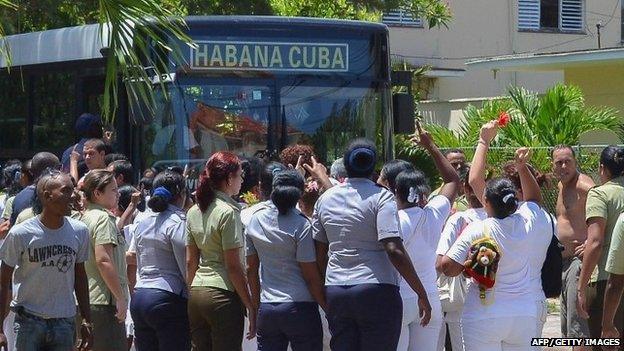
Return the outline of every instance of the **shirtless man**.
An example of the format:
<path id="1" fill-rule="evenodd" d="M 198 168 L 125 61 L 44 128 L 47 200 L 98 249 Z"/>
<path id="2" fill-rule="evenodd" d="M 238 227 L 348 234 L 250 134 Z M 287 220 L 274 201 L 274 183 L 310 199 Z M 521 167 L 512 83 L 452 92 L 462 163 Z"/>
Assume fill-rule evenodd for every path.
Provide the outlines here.
<path id="1" fill-rule="evenodd" d="M 553 172 L 559 180 L 558 186 L 559 190 L 556 209 L 557 221 L 557 237 L 564 247 L 563 256 L 562 290 L 561 299 L 561 329 L 563 337 L 584 338 L 589 337 L 589 328 L 586 320 L 578 315 L 576 307 L 576 292 L 585 242 L 587 235 L 587 226 L 585 220 L 585 205 L 588 192 L 595 184 L 590 177 L 579 172 L 574 151 L 571 147 L 564 145 L 557 145 L 552 152 L 552 160 Z M 574 350 L 591 350 L 583 346 L 574 348 Z"/>

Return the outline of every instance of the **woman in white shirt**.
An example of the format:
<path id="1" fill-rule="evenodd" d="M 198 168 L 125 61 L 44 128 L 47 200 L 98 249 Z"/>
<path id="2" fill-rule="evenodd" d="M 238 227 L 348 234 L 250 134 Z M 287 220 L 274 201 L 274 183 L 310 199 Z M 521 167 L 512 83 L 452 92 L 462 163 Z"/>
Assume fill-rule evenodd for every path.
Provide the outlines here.
<path id="1" fill-rule="evenodd" d="M 533 295 L 536 306 L 536 310 L 537 326 L 539 331 L 538 336 L 540 336 L 547 317 L 547 307 L 546 298 L 542 286 L 541 270 L 544 264 L 551 239 L 554 234 L 554 227 L 553 219 L 542 206 L 531 224 L 531 229 L 528 233 L 529 237 L 528 239 L 532 248 L 529 253 L 530 277 L 530 290 Z M 477 147 L 483 147 L 484 153 L 475 153 L 475 157 L 470 175 L 470 183 L 476 194 L 482 194 L 485 187 L 485 181 L 487 148 L 481 144 Z M 524 201 L 527 201 L 521 185 L 521 178 L 519 174 L 518 166 L 516 162 L 508 162 L 502 166 L 502 172 L 505 178 L 509 179 L 517 189 L 516 196 L 519 202 L 518 208 L 523 208 Z M 540 188 L 545 181 L 545 177 L 537 172 L 528 162 L 526 166 Z M 484 127 L 484 132 L 491 135 L 491 139 L 496 135 L 497 127 L 495 123 L 490 123 Z M 538 206 L 542 203 L 540 199 Z"/>
<path id="2" fill-rule="evenodd" d="M 429 134 L 420 130 L 419 144 L 430 153 L 443 179 L 444 183 L 439 193 L 427 203 L 427 197 L 430 192 L 426 178 L 422 172 L 406 170 L 398 174 L 395 179 L 387 179 L 389 183 L 395 184 L 394 192 L 397 204 L 402 237 L 405 247 L 420 278 L 432 307 L 432 316 L 430 322 L 425 326 L 421 325 L 417 307 L 417 296 L 403 279 L 400 284 L 400 291 L 403 302 L 403 309 L 402 328 L 397 351 L 436 350 L 439 338 L 440 330 L 443 323 L 440 301 L 436 282 L 437 276 L 435 269 L 436 253 L 436 248 L 443 226 L 451 211 L 451 204 L 454 200 L 460 184 L 459 176 L 449 162 L 433 142 Z"/>
<path id="3" fill-rule="evenodd" d="M 530 152 L 525 148 L 516 151 L 516 165 L 520 177 L 525 203 L 519 206 L 515 187 L 510 180 L 503 178 L 490 180 L 486 185 L 481 202 L 489 216 L 486 220 L 469 224 L 440 262 L 439 268 L 446 276 L 458 276 L 464 269 L 464 262 L 474 241 L 488 236 L 495 241 L 499 248 L 500 259 L 493 288 L 485 291 L 485 299 L 480 298 L 478 284 L 470 284 L 462 316 L 462 329 L 466 351 L 531 350 L 530 339 L 538 336 L 537 306 L 532 288 L 530 259 L 533 248 L 531 240 L 540 217 L 543 213 L 538 204 L 541 200 L 541 193 L 536 181 L 526 165 Z M 470 184 L 478 195 L 479 193 L 472 180 L 482 177 L 479 171 L 484 168 L 486 152 L 490 142 L 496 134 L 497 124 L 495 120 L 485 125 L 482 130 L 470 173 Z"/>

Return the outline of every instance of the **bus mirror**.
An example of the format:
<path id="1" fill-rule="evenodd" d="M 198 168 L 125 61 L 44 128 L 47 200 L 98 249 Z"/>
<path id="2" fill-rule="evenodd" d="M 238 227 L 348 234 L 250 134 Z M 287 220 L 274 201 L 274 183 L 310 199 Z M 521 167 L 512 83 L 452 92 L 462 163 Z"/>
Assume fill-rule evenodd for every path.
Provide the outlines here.
<path id="1" fill-rule="evenodd" d="M 405 93 L 395 93 L 393 96 L 393 105 L 394 127 L 394 134 L 412 134 L 415 132 L 414 105 L 413 97 L 409 94 Z"/>

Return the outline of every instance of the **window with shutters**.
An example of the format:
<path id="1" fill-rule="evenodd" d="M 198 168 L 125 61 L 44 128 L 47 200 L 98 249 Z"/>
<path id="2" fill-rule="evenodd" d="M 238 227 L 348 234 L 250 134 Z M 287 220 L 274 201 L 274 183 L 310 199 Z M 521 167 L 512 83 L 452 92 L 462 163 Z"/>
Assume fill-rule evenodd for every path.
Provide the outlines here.
<path id="1" fill-rule="evenodd" d="M 579 32 L 584 32 L 584 0 L 518 0 L 518 30 L 539 31 Z"/>
<path id="2" fill-rule="evenodd" d="M 416 27 L 423 28 L 423 23 L 421 18 L 414 18 L 412 14 L 408 11 L 401 9 L 395 9 L 384 13 L 382 17 L 382 22 L 389 26 L 395 26 Z"/>

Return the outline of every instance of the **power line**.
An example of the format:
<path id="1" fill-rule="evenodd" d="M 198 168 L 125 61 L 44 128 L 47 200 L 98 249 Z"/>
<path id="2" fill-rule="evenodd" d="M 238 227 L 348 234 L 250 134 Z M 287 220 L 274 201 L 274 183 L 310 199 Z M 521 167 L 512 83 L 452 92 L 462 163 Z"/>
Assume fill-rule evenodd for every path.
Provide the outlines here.
<path id="1" fill-rule="evenodd" d="M 615 16 L 615 11 L 616 13 L 617 8 L 620 3 L 621 0 L 616 0 L 615 3 L 615 5 L 611 14 L 611 18 L 602 26 L 605 27 L 612 21 Z"/>
<path id="2" fill-rule="evenodd" d="M 456 57 L 438 56 L 409 55 L 397 54 L 393 54 L 393 56 L 404 58 L 424 59 L 439 60 L 468 60 L 481 59 L 495 56 L 510 55 L 510 53 L 505 53 L 501 54 L 486 55 L 474 56 L 460 56 Z M 522 52 L 513 53 L 514 55 L 531 53 L 553 48 L 570 43 L 585 39 L 587 37 L 581 37 L 579 38 L 575 38 L 543 47 Z M 604 14 L 597 12 L 587 10 L 588 12 L 611 18 L 601 27 L 604 27 L 610 23 L 614 18 L 620 18 L 620 16 L 615 16 L 618 6 L 622 0 L 616 0 L 611 15 Z M 585 29 L 589 34 L 590 37 L 594 38 L 594 33 L 590 29 L 586 22 L 585 24 Z"/>
<path id="3" fill-rule="evenodd" d="M 587 12 L 593 14 L 605 17 L 611 17 L 611 15 L 598 12 L 587 10 Z M 615 15 L 612 17 L 617 18 L 621 18 L 621 16 L 617 16 Z"/>

